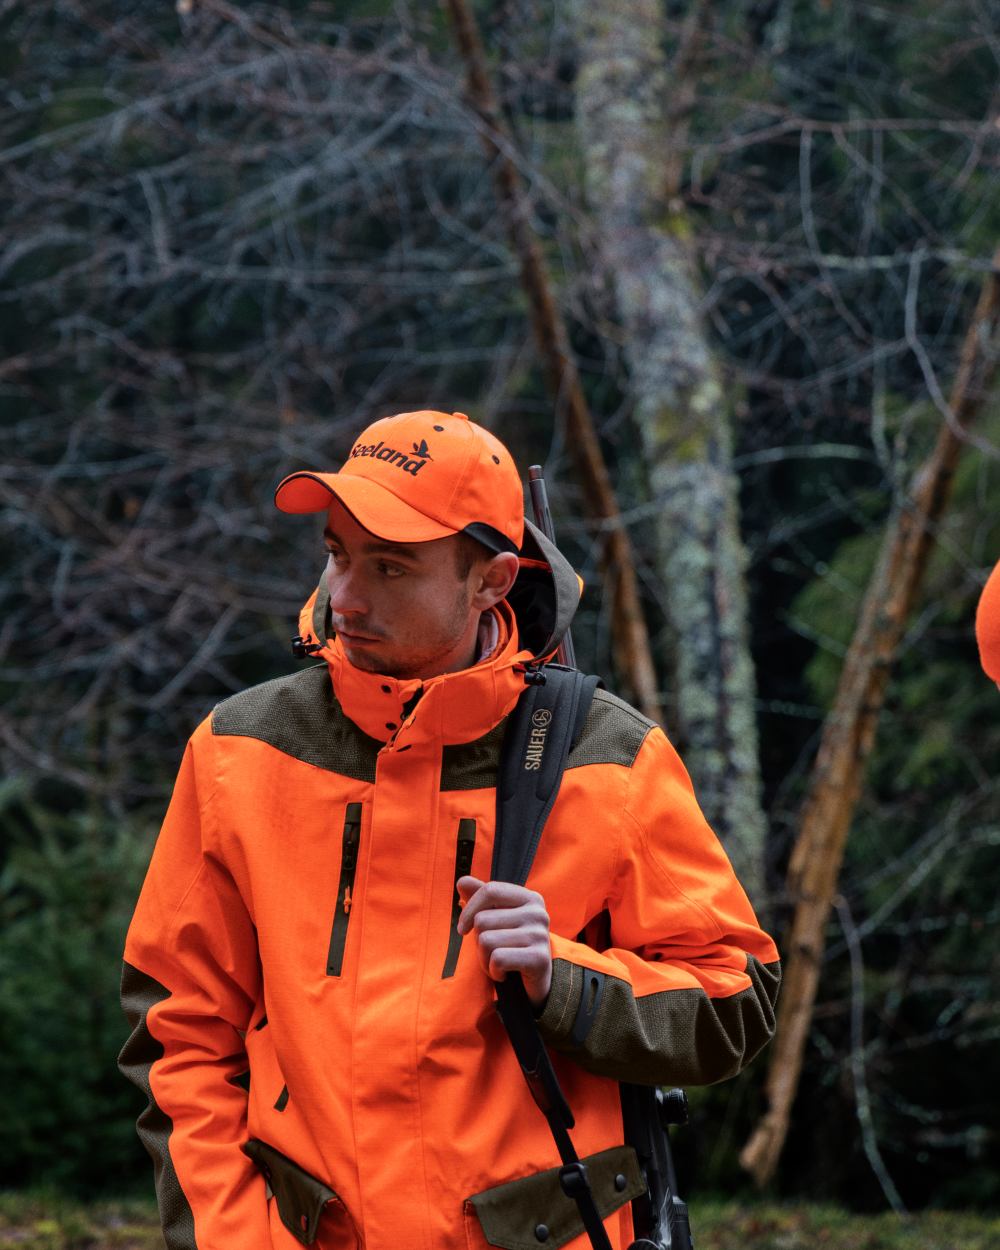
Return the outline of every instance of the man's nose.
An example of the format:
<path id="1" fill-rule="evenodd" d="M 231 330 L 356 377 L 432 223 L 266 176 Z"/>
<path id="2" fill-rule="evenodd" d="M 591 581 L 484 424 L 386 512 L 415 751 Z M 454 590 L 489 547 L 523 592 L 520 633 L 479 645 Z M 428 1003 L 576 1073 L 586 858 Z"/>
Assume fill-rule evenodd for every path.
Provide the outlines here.
<path id="1" fill-rule="evenodd" d="M 331 563 L 327 576 L 327 583 L 330 596 L 330 608 L 333 613 L 343 616 L 350 614 L 363 614 L 368 612 L 368 602 L 361 579 L 354 570 L 336 570 Z"/>

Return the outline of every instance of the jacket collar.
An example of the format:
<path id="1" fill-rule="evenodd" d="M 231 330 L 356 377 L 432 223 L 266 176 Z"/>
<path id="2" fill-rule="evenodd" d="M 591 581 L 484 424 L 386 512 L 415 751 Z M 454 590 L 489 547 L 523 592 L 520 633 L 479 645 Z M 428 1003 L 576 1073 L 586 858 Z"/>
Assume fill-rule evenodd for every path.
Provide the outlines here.
<path id="1" fill-rule="evenodd" d="M 351 664 L 329 623 L 329 595 L 323 582 L 301 611 L 300 624 L 301 634 L 325 641 L 317 654 L 327 662 L 336 696 L 345 714 L 367 735 L 382 742 L 412 745 L 433 740 L 445 745 L 469 742 L 484 735 L 512 710 L 524 688 L 524 666 L 533 659 L 530 651 L 520 646 L 514 614 L 506 601 L 496 606 L 507 638 L 487 659 L 465 669 L 427 679 L 399 679 L 386 675 L 364 671 Z"/>

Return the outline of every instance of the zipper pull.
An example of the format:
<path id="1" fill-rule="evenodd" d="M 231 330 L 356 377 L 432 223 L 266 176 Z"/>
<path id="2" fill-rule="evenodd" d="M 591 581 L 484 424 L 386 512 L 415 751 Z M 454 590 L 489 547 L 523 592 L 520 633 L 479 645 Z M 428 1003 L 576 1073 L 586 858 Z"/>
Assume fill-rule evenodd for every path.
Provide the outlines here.
<path id="1" fill-rule="evenodd" d="M 349 914 L 351 909 L 352 903 L 351 887 L 349 883 L 345 888 L 343 902 L 343 910 L 345 914 Z"/>

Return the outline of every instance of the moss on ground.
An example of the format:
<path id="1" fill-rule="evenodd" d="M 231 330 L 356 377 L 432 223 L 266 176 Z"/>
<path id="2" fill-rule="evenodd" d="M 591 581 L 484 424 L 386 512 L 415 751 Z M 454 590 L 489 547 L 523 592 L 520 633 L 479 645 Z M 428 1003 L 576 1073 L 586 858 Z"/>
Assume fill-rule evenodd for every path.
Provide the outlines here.
<path id="1" fill-rule="evenodd" d="M 890 1213 L 868 1216 L 851 1214 L 835 1208 L 802 1205 L 742 1204 L 701 1201 L 693 1207 L 692 1216 L 697 1250 L 993 1250 L 1000 1245 L 1000 1215 L 930 1211 L 900 1218 Z M 133 1199 L 79 1205 L 50 1194 L 0 1193 L 0 1250 L 152 1250 L 164 1250 L 152 1201 Z"/>
<path id="2" fill-rule="evenodd" d="M 0 1248 L 23 1250 L 163 1250 L 164 1243 L 160 1232 L 154 1201 L 140 1199 L 110 1201 L 91 1204 L 76 1203 L 50 1193 L 38 1192 L 29 1194 L 10 1192 L 0 1194 Z"/>
<path id="3" fill-rule="evenodd" d="M 993 1250 L 1000 1245 L 1000 1215 L 963 1212 L 926 1211 L 902 1218 L 890 1212 L 874 1215 L 856 1215 L 837 1208 L 806 1205 L 768 1205 L 696 1203 L 691 1212 L 697 1250 Z"/>

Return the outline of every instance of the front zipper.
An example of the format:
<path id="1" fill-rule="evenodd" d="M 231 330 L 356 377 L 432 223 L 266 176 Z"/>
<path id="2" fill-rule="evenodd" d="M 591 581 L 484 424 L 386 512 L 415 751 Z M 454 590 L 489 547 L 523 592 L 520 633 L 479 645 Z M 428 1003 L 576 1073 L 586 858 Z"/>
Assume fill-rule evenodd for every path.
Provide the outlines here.
<path id="1" fill-rule="evenodd" d="M 474 853 L 476 830 L 476 820 L 464 818 L 459 821 L 456 852 L 455 874 L 452 901 L 451 928 L 447 953 L 441 979 L 449 978 L 454 974 L 461 946 L 462 938 L 458 931 L 457 926 L 462 907 L 457 888 L 458 879 L 470 873 Z"/>
<path id="2" fill-rule="evenodd" d="M 340 977 L 353 901 L 353 891 L 360 836 L 362 803 L 356 802 L 347 805 L 344 823 L 340 881 L 338 888 L 327 962 L 327 975 Z"/>

